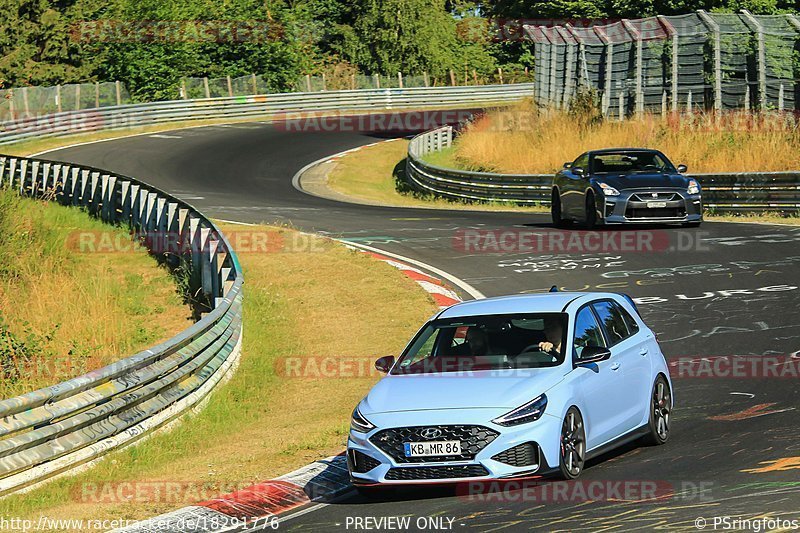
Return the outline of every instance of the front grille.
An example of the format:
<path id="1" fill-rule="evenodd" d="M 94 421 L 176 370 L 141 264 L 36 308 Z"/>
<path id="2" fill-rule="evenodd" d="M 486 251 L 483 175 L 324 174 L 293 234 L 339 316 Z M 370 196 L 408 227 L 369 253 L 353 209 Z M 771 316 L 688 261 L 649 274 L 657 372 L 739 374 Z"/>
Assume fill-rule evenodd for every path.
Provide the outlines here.
<path id="1" fill-rule="evenodd" d="M 686 214 L 685 208 L 682 206 L 678 207 L 656 208 L 639 208 L 627 207 L 625 216 L 630 219 L 670 218 L 683 218 Z"/>
<path id="2" fill-rule="evenodd" d="M 493 460 L 515 467 L 520 467 L 538 465 L 539 452 L 537 443 L 529 442 L 515 446 L 497 454 L 492 457 Z"/>
<path id="3" fill-rule="evenodd" d="M 395 468 L 390 469 L 386 476 L 386 480 L 418 480 L 449 479 L 486 476 L 490 473 L 483 466 L 479 465 L 455 465 L 451 466 L 417 467 Z"/>
<path id="4" fill-rule="evenodd" d="M 375 434 L 369 439 L 373 444 L 386 453 L 399 463 L 416 463 L 471 460 L 479 452 L 496 438 L 500 433 L 486 427 L 469 425 L 442 425 L 438 426 L 422 426 L 395 428 L 383 430 Z M 413 457 L 404 457 L 404 442 L 444 441 L 456 440 L 461 442 L 462 454 L 449 456 Z M 422 431 L 431 428 L 437 429 L 442 433 L 432 438 L 425 438 L 420 435 Z"/>
<path id="5" fill-rule="evenodd" d="M 632 195 L 631 199 L 635 201 L 647 202 L 648 201 L 667 201 L 680 200 L 680 195 L 679 197 L 676 193 L 663 192 L 654 194 L 657 196 L 653 196 L 653 193 L 637 193 Z"/>
<path id="6" fill-rule="evenodd" d="M 364 473 L 368 472 L 379 465 L 381 463 L 372 457 L 357 450 L 350 450 L 347 457 L 351 471 L 357 473 Z"/>

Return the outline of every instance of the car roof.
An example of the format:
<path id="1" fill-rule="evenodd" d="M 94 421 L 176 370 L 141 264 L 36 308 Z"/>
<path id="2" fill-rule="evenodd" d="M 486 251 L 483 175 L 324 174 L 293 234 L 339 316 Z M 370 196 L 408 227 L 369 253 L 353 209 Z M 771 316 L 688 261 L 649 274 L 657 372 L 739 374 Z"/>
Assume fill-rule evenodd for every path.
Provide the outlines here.
<path id="1" fill-rule="evenodd" d="M 600 155 L 609 153 L 632 152 L 640 152 L 661 153 L 659 150 L 647 148 L 623 148 L 608 148 L 588 151 L 587 153 L 591 155 Z"/>
<path id="2" fill-rule="evenodd" d="M 592 296 L 588 300 L 619 297 L 612 293 L 590 292 L 549 292 L 543 293 L 526 294 L 495 297 L 468 301 L 453 305 L 440 313 L 436 318 L 452 318 L 470 316 L 504 314 L 543 313 L 561 313 L 570 302 L 586 296 Z"/>

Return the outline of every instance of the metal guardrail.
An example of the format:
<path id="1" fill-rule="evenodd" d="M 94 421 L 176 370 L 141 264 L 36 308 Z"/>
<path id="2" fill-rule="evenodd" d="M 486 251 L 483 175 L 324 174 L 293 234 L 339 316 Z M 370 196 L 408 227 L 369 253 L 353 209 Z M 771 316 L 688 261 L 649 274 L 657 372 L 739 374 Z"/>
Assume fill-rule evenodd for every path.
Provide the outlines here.
<path id="1" fill-rule="evenodd" d="M 189 278 L 190 287 L 205 297 L 209 312 L 189 328 L 165 342 L 102 368 L 49 387 L 0 401 L 0 496 L 37 483 L 94 460 L 106 453 L 137 440 L 198 405 L 220 381 L 228 377 L 237 364 L 241 337 L 242 269 L 230 245 L 212 222 L 187 203 L 133 178 L 89 167 L 45 160 L 0 155 L 0 186 L 18 191 L 22 195 L 54 200 L 65 205 L 79 206 L 106 222 L 129 227 L 134 234 L 144 238 L 152 252 L 173 268 L 182 269 Z"/>
<path id="2" fill-rule="evenodd" d="M 467 171 L 440 167 L 424 161 L 427 154 L 450 147 L 453 141 L 453 130 L 451 126 L 445 126 L 416 136 L 410 141 L 406 166 L 406 178 L 410 186 L 420 192 L 460 201 L 503 202 L 522 205 L 549 205 L 551 196 L 553 174 L 507 174 Z M 780 172 L 691 174 L 702 183 L 704 208 L 722 212 L 795 211 L 800 210 L 800 171 Z"/>
<path id="3" fill-rule="evenodd" d="M 284 114 L 303 113 L 320 113 L 336 111 L 383 111 L 395 109 L 416 109 L 514 102 L 533 95 L 533 84 L 512 84 L 483 86 L 396 88 L 306 93 L 291 93 L 159 102 L 116 106 L 35 116 L 0 123 L 0 145 L 28 139 L 109 129 L 145 126 L 184 120 L 253 117 L 280 117 Z"/>

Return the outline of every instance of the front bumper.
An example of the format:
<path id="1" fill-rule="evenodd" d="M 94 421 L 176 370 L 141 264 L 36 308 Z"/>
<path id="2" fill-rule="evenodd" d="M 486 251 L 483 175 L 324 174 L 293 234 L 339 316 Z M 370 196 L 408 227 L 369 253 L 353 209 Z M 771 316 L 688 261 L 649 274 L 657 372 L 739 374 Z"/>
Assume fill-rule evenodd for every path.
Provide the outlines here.
<path id="1" fill-rule="evenodd" d="M 624 190 L 617 196 L 604 196 L 604 202 L 602 215 L 603 221 L 607 224 L 655 223 L 689 223 L 702 221 L 702 199 L 700 194 L 691 195 L 682 189 L 652 189 L 630 189 Z"/>
<path id="2" fill-rule="evenodd" d="M 348 439 L 347 454 L 351 481 L 357 485 L 390 485 L 453 483 L 471 481 L 503 479 L 545 474 L 551 471 L 551 465 L 558 465 L 561 420 L 546 413 L 537 421 L 512 427 L 504 427 L 489 422 L 508 410 L 458 410 L 390 413 L 368 417 L 378 427 L 366 434 L 351 431 Z M 409 435 L 408 428 L 422 428 L 435 427 L 445 430 L 445 435 L 464 434 L 463 427 L 483 428 L 493 435 L 479 441 L 462 439 L 462 450 L 470 451 L 457 458 L 441 458 L 409 459 L 387 446 L 386 441 L 376 446 L 376 437 L 385 436 L 389 429 L 403 435 Z M 449 432 L 448 428 L 459 427 L 457 432 Z M 419 436 L 410 437 L 417 441 Z"/>

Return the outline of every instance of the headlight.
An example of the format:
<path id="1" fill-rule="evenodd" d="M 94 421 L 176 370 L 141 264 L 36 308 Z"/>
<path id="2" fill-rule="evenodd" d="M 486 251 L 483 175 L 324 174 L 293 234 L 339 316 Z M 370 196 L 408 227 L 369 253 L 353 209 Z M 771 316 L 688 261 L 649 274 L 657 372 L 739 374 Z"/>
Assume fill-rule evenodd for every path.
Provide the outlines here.
<path id="1" fill-rule="evenodd" d="M 351 424 L 350 426 L 352 430 L 362 433 L 366 433 L 370 431 L 376 427 L 364 417 L 360 412 L 357 405 L 352 414 Z"/>
<path id="2" fill-rule="evenodd" d="M 687 193 L 693 195 L 698 194 L 700 193 L 700 189 L 699 185 L 697 181 L 693 179 L 691 179 L 688 184 Z"/>
<path id="3" fill-rule="evenodd" d="M 544 393 L 533 400 L 491 421 L 502 426 L 512 426 L 525 423 L 532 422 L 539 419 L 544 412 L 547 404 L 547 398 Z"/>
<path id="4" fill-rule="evenodd" d="M 616 196 L 620 195 L 620 192 L 616 189 L 604 183 L 599 183 L 600 188 L 602 189 L 605 196 Z"/>

